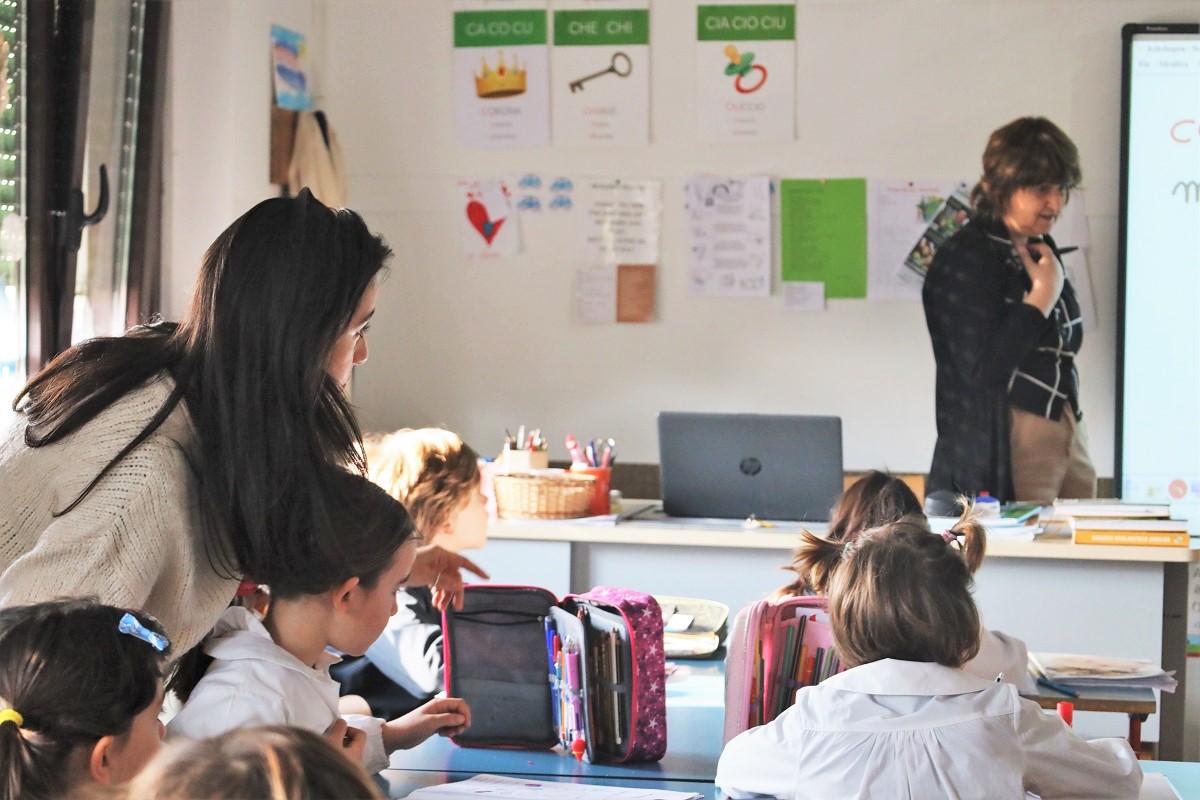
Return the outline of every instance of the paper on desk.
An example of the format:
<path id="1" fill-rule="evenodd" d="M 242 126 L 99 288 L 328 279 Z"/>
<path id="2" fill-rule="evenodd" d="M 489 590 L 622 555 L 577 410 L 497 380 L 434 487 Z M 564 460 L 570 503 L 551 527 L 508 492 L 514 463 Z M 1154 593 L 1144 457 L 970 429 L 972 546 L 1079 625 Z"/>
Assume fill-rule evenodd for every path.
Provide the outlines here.
<path id="1" fill-rule="evenodd" d="M 410 794 L 409 798 L 468 798 L 485 797 L 489 800 L 694 800 L 701 798 L 701 794 L 645 788 L 638 788 L 546 781 L 482 774 L 463 781 L 418 789 Z"/>

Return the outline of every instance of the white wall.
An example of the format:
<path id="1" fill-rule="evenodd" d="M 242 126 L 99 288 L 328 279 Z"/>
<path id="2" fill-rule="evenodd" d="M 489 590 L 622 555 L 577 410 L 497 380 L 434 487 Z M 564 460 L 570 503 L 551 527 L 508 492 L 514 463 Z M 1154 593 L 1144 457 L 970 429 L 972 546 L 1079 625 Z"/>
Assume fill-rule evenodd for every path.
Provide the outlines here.
<path id="1" fill-rule="evenodd" d="M 548 431 L 557 458 L 563 433 L 615 435 L 626 461 L 656 461 L 655 412 L 666 408 L 839 414 L 844 418 L 846 467 L 926 471 L 934 439 L 932 358 L 919 304 L 832 300 L 824 314 L 785 313 L 779 299 L 694 299 L 686 290 L 680 183 L 697 171 L 801 177 L 975 177 L 984 140 L 993 128 L 1021 114 L 1047 114 L 1067 130 L 1081 147 L 1093 244 L 1092 271 L 1103 328 L 1089 331 L 1080 361 L 1083 398 L 1099 473 L 1112 474 L 1115 272 L 1121 24 L 1129 21 L 1197 21 L 1195 0 L 891 1 L 798 2 L 798 139 L 793 143 L 747 147 L 695 143 L 692 37 L 694 4 L 688 0 L 656 0 L 652 5 L 652 145 L 602 151 L 559 146 L 501 151 L 466 150 L 455 143 L 450 87 L 451 3 L 446 0 L 260 0 L 175 0 L 173 37 L 167 314 L 182 311 L 203 249 L 226 224 L 259 199 L 275 194 L 267 175 L 268 27 L 275 21 L 311 34 L 317 85 L 346 152 L 351 202 L 398 252 L 371 336 L 371 360 L 356 376 L 355 399 L 370 430 L 438 422 L 459 430 L 482 451 L 498 449 L 503 428 L 525 423 Z M 523 220 L 526 253 L 509 261 L 480 267 L 461 257 L 455 177 L 508 175 L 528 170 L 566 175 L 618 175 L 663 179 L 665 206 L 657 323 L 583 328 L 569 321 L 573 229 L 567 217 L 549 214 Z"/>
<path id="2" fill-rule="evenodd" d="M 271 96 L 269 29 L 274 23 L 312 34 L 314 27 L 314 0 L 172 0 L 165 172 L 163 314 L 176 319 L 186 308 L 203 253 L 220 232 L 252 205 L 279 192 L 268 180 L 269 125 Z M 314 46 L 314 58 L 319 64 L 322 48 Z"/>

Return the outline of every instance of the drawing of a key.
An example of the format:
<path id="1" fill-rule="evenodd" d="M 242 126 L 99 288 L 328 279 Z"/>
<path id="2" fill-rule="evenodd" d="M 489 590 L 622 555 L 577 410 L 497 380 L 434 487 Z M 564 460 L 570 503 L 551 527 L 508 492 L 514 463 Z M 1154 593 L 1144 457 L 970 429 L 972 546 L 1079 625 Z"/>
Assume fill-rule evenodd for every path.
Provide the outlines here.
<path id="1" fill-rule="evenodd" d="M 610 65 L 606 69 L 581 78 L 570 83 L 569 87 L 571 92 L 581 91 L 585 82 L 602 76 L 611 73 L 623 78 L 631 74 L 632 68 L 632 61 L 626 53 L 618 51 L 613 54 Z"/>

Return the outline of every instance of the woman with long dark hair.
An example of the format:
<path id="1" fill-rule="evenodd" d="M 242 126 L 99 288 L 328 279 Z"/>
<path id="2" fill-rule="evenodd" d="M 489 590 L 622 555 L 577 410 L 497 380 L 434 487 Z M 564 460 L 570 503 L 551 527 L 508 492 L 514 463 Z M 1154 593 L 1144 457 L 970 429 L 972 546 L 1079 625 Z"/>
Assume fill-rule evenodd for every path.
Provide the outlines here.
<path id="1" fill-rule="evenodd" d="M 154 322 L 119 337 L 96 338 L 65 351 L 27 384 L 13 404 L 19 420 L 0 442 L 0 607 L 43 600 L 65 594 L 98 596 L 103 603 L 146 609 L 162 622 L 181 654 L 199 642 L 225 608 L 243 577 L 293 593 L 321 587 L 327 563 L 338 561 L 338 541 L 320 475 L 328 463 L 363 473 L 361 434 L 345 392 L 353 366 L 367 359 L 366 333 L 374 310 L 377 277 L 392 252 L 355 212 L 326 208 L 305 189 L 296 198 L 275 198 L 257 204 L 220 235 L 205 254 L 190 307 L 179 323 Z M 433 583 L 443 601 L 461 590 L 460 567 L 479 571 L 466 558 L 426 549 L 414 570 L 413 583 Z"/>

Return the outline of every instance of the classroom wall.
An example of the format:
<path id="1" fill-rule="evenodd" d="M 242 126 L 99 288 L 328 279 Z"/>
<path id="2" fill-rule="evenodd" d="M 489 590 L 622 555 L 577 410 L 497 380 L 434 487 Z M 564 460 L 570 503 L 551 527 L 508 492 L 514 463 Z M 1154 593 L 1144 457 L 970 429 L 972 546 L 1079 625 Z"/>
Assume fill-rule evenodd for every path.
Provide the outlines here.
<path id="1" fill-rule="evenodd" d="M 243 209 L 276 191 L 267 181 L 268 27 L 274 21 L 310 34 L 316 85 L 345 149 L 351 202 L 397 250 L 371 337 L 371 360 L 356 374 L 355 399 L 367 429 L 440 423 L 456 429 L 484 453 L 499 448 L 501 430 L 524 423 L 547 431 L 557 458 L 563 434 L 615 436 L 625 461 L 657 461 L 655 413 L 663 409 L 819 413 L 843 416 L 846 467 L 926 471 L 934 440 L 932 359 L 919 303 L 834 300 L 820 313 L 787 312 L 779 299 L 692 298 L 686 288 L 681 181 L 696 172 L 811 177 L 975 178 L 982 145 L 992 128 L 1021 114 L 1045 114 L 1063 126 L 1080 145 L 1093 247 L 1091 263 L 1100 324 L 1089 331 L 1081 357 L 1082 397 L 1099 474 L 1112 474 L 1116 225 L 1121 24 L 1130 21 L 1196 21 L 1193 0 L 1070 0 L 971 2 L 841 0 L 797 3 L 797 141 L 754 146 L 704 145 L 695 142 L 692 37 L 695 4 L 686 0 L 652 2 L 652 139 L 646 147 L 603 150 L 556 146 L 499 151 L 465 149 L 455 142 L 450 91 L 451 5 L 447 0 L 268 0 L 177 0 L 174 4 L 168 258 L 164 306 L 170 316 L 183 310 L 203 248 Z M 575 222 L 568 214 L 524 217 L 524 254 L 484 266 L 461 256 L 456 178 L 512 175 L 530 170 L 575 176 L 621 175 L 662 180 L 664 207 L 657 321 L 648 325 L 579 326 L 569 318 Z"/>

